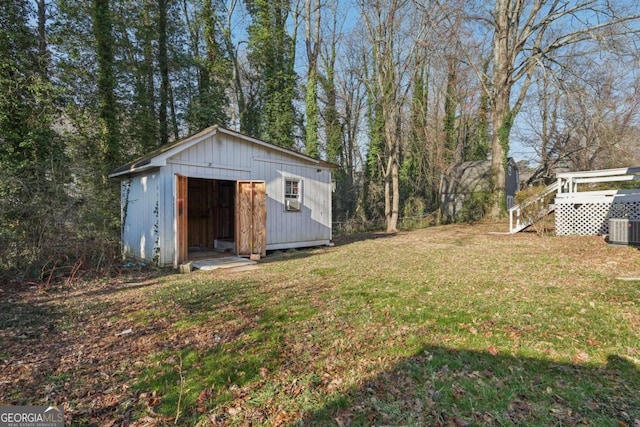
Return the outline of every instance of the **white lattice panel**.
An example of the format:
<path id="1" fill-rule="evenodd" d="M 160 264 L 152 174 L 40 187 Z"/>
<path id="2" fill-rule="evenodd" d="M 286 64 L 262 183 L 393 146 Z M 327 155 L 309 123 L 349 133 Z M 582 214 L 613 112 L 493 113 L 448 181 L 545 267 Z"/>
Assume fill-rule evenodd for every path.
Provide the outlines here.
<path id="1" fill-rule="evenodd" d="M 555 207 L 556 209 L 556 235 L 589 235 L 608 234 L 608 218 L 619 218 L 640 219 L 640 201 L 636 201 L 622 202 L 618 197 L 614 203 L 610 198 L 599 202 L 576 203 L 570 200 L 556 201 Z"/>

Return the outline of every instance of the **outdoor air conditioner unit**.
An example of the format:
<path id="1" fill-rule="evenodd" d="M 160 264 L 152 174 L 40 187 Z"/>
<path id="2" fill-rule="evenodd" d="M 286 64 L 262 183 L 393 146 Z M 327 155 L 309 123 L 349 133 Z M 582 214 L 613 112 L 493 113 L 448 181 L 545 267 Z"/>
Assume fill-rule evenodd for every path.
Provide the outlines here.
<path id="1" fill-rule="evenodd" d="M 285 209 L 288 211 L 299 211 L 300 209 L 300 201 L 296 199 L 286 199 L 285 204 Z"/>
<path id="2" fill-rule="evenodd" d="M 628 245 L 640 245 L 640 219 L 613 218 L 609 218 L 609 243 Z"/>

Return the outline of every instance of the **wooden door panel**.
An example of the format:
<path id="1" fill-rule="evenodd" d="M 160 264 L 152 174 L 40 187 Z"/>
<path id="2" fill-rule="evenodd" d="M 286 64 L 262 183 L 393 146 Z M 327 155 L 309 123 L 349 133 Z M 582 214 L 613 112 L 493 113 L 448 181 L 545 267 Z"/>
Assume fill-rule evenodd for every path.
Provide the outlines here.
<path id="1" fill-rule="evenodd" d="M 242 182 L 238 181 L 237 187 L 236 206 L 237 204 L 236 215 L 237 220 L 236 227 L 236 242 L 237 254 L 240 256 L 251 256 L 251 229 L 252 225 L 251 216 L 251 206 L 252 202 L 251 197 L 251 182 Z"/>
<path id="2" fill-rule="evenodd" d="M 186 261 L 188 257 L 188 177 L 176 174 L 176 220 L 177 224 L 176 229 L 176 247 L 177 251 L 176 262 L 176 266 Z"/>
<path id="3" fill-rule="evenodd" d="M 236 206 L 236 251 L 239 256 L 250 256 L 254 254 L 263 256 L 266 255 L 266 202 L 265 183 L 261 181 L 238 181 L 237 185 Z"/>
<path id="4" fill-rule="evenodd" d="M 252 254 L 258 254 L 262 256 L 266 256 L 266 193 L 265 189 L 266 185 L 264 182 L 254 182 L 252 194 L 253 198 L 252 202 L 253 239 L 252 250 Z"/>

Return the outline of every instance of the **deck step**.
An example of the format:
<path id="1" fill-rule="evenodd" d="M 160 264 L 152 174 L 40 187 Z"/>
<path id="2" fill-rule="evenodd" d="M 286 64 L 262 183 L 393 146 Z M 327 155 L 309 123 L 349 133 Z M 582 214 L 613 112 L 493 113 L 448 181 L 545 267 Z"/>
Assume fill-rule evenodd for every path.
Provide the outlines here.
<path id="1" fill-rule="evenodd" d="M 512 229 L 510 231 L 511 234 L 515 234 L 524 230 L 529 227 L 534 223 L 531 222 L 526 222 L 528 223 L 520 224 Z"/>
<path id="2" fill-rule="evenodd" d="M 537 221 L 555 211 L 555 204 L 552 203 L 548 205 L 546 209 L 537 214 L 536 218 L 532 219 L 528 219 L 525 221 L 521 221 L 520 216 L 522 209 L 537 203 L 544 202 L 545 197 L 558 190 L 558 184 L 557 182 L 548 186 L 540 193 L 509 209 L 510 223 L 510 233 L 513 234 L 523 231 Z"/>

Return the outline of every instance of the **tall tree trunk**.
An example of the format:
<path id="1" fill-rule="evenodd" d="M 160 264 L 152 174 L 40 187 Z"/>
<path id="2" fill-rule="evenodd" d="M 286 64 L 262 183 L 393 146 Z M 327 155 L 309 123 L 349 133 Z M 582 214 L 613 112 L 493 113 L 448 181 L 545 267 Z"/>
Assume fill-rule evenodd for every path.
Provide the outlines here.
<path id="1" fill-rule="evenodd" d="M 159 127 L 160 145 L 165 145 L 168 141 L 168 117 L 167 113 L 169 93 L 169 74 L 168 59 L 167 36 L 167 0 L 158 0 L 158 64 L 161 78 L 159 98 L 160 98 L 159 107 Z"/>
<path id="2" fill-rule="evenodd" d="M 99 109 L 98 113 L 101 123 L 100 130 L 102 134 L 100 151 L 100 160 L 101 180 L 106 183 L 108 172 L 119 164 L 119 152 L 117 110 L 117 102 L 115 94 L 116 81 L 114 67 L 114 57 L 113 53 L 114 39 L 112 32 L 112 20 L 109 0 L 93 0 L 93 30 L 96 43 L 97 65 L 97 78 Z"/>
<path id="3" fill-rule="evenodd" d="M 332 40 L 323 59 L 323 65 L 326 75 L 321 79 L 322 87 L 326 99 L 322 115 L 324 119 L 325 139 L 327 146 L 327 159 L 331 162 L 338 163 L 343 154 L 341 128 L 338 111 L 335 71 L 337 52 L 336 27 L 336 19 L 334 15 Z"/>
<path id="4" fill-rule="evenodd" d="M 233 38 L 233 15 L 237 4 L 237 0 L 230 0 L 226 10 L 226 21 L 224 25 L 220 23 L 222 38 L 222 48 L 230 62 L 231 68 L 231 78 L 230 80 L 231 88 L 235 102 L 236 116 L 241 132 L 252 135 L 250 114 L 248 110 L 242 80 L 241 64 L 238 58 L 237 45 L 234 45 Z"/>
<path id="5" fill-rule="evenodd" d="M 506 188 L 506 181 L 505 166 L 509 148 L 509 135 L 513 121 L 510 109 L 510 99 L 512 83 L 512 63 L 515 58 L 509 57 L 512 53 L 509 45 L 511 41 L 510 32 L 516 31 L 518 23 L 517 19 L 521 10 L 509 10 L 508 0 L 497 0 L 496 4 L 493 61 L 494 72 L 493 77 L 492 134 L 491 149 L 492 159 L 492 185 L 493 189 L 492 200 L 489 216 L 493 218 L 500 218 L 506 210 L 505 194 Z"/>
<path id="6" fill-rule="evenodd" d="M 449 55 L 446 60 L 447 68 L 446 95 L 445 94 L 444 117 L 445 153 L 445 164 L 462 162 L 459 149 L 458 151 L 457 112 L 458 102 L 457 89 L 457 58 L 453 55 Z"/>
<path id="7" fill-rule="evenodd" d="M 392 201 L 390 217 L 389 215 L 387 222 L 387 232 L 396 232 L 399 219 L 400 199 L 400 180 L 399 171 L 400 167 L 399 154 L 393 156 L 393 162 L 391 166 Z"/>
<path id="8" fill-rule="evenodd" d="M 319 112 L 317 100 L 318 94 L 318 87 L 317 70 L 310 68 L 308 71 L 307 86 L 305 99 L 306 111 L 306 115 L 307 119 L 305 128 L 306 132 L 306 154 L 312 157 L 318 157 L 320 153 L 319 146 L 319 122 L 318 118 Z"/>
<path id="9" fill-rule="evenodd" d="M 361 0 L 360 5 L 364 20 L 372 46 L 373 53 L 372 58 L 375 77 L 376 97 L 379 102 L 382 115 L 385 141 L 385 148 L 386 164 L 384 172 L 384 191 L 386 232 L 397 232 L 400 199 L 399 186 L 399 171 L 401 138 L 400 125 L 400 115 L 402 99 L 401 94 L 401 66 L 396 63 L 396 53 L 395 45 L 398 36 L 396 32 L 401 23 L 402 17 L 401 9 L 405 7 L 407 2 L 400 0 L 394 0 L 390 2 L 375 2 L 372 6 Z M 373 10 L 372 14 L 369 8 Z"/>
<path id="10" fill-rule="evenodd" d="M 49 56 L 47 43 L 46 20 L 47 20 L 46 13 L 46 0 L 38 0 L 37 4 L 38 20 L 38 49 L 39 57 L 41 64 L 41 68 L 45 74 L 48 74 L 49 60 Z M 49 78 L 46 75 L 42 77 Z"/>
<path id="11" fill-rule="evenodd" d="M 308 64 L 308 72 L 305 104 L 306 106 L 306 151 L 309 156 L 315 157 L 319 157 L 319 118 L 318 95 L 318 62 L 320 43 L 320 7 L 312 0 L 305 0 L 305 41 Z"/>
<path id="12" fill-rule="evenodd" d="M 143 14 L 144 24 L 143 52 L 144 58 L 142 66 L 142 72 L 141 79 L 145 82 L 141 89 L 142 113 L 144 118 L 145 128 L 143 131 L 143 135 L 144 152 L 148 152 L 150 149 L 158 144 L 158 124 L 155 109 L 154 51 L 153 45 L 155 30 L 152 15 L 152 1 L 145 1 Z"/>
<path id="13" fill-rule="evenodd" d="M 155 6 L 151 0 L 143 0 L 140 5 L 140 10 L 129 16 L 122 3 L 119 4 L 120 8 L 113 12 L 119 18 L 114 22 L 116 34 L 120 37 L 118 44 L 127 61 L 124 65 L 124 71 L 130 73 L 134 92 L 131 104 L 128 109 L 129 120 L 122 130 L 127 133 L 129 139 L 127 149 L 129 153 L 140 155 L 154 149 L 159 144 L 157 128 L 158 117 L 155 108 L 155 88 L 154 84 L 156 59 L 154 47 L 157 35 L 156 24 L 153 14 Z"/>
<path id="14" fill-rule="evenodd" d="M 175 108 L 175 104 L 173 92 L 173 88 L 168 84 L 169 95 L 168 100 L 170 108 L 171 118 L 171 122 L 174 141 L 175 140 L 179 139 L 179 128 L 176 110 Z"/>
<path id="15" fill-rule="evenodd" d="M 257 100 L 252 100 L 258 108 L 254 107 L 247 112 L 258 117 L 246 117 L 257 122 L 259 135 L 253 135 L 286 148 L 294 148 L 294 132 L 297 118 L 294 102 L 296 84 L 295 61 L 295 51 L 299 14 L 297 10 L 291 14 L 291 0 L 259 0 L 246 3 L 253 21 L 249 28 L 249 47 L 248 58 L 251 65 L 259 76 L 253 83 L 259 86 L 256 95 Z M 290 15 L 295 22 L 289 27 L 289 20 Z M 290 28 L 294 29 L 292 33 L 287 32 Z"/>
<path id="16" fill-rule="evenodd" d="M 491 209 L 489 215 L 493 218 L 498 218 L 502 216 L 506 209 L 505 195 L 506 181 L 506 173 L 505 168 L 509 146 L 509 135 L 513 122 L 512 116 L 509 110 L 508 99 L 504 95 L 496 98 L 494 102 L 494 107 L 492 113 L 492 129 L 493 131 L 491 149 L 492 155 L 491 161 L 492 169 L 492 183 L 493 191 Z"/>
<path id="17" fill-rule="evenodd" d="M 385 170 L 385 210 L 386 232 L 391 233 L 396 232 L 399 218 L 400 191 L 399 182 L 399 160 L 400 138 L 400 128 L 399 117 L 396 110 L 382 108 L 385 119 L 385 139 L 387 143 L 387 151 L 388 159 L 387 166 Z M 394 104 L 392 108 L 397 107 Z"/>

